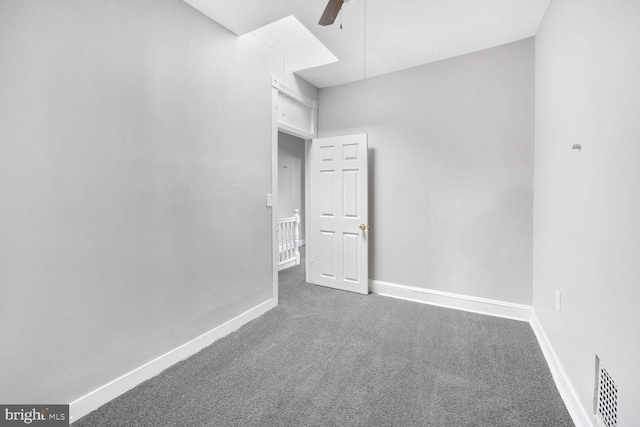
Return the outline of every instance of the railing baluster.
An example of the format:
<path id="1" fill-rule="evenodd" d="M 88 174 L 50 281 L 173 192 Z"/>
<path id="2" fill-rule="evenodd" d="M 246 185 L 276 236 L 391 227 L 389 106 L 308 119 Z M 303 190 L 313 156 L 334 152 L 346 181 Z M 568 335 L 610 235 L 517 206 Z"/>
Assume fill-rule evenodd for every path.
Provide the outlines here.
<path id="1" fill-rule="evenodd" d="M 290 218 L 284 218 L 278 220 L 276 228 L 278 251 L 278 256 L 279 266 L 292 261 L 295 261 L 295 265 L 300 264 L 299 243 L 299 231 L 300 217 L 298 209 L 294 209 L 295 215 Z"/>
<path id="2" fill-rule="evenodd" d="M 293 242 L 294 250 L 294 256 L 296 260 L 296 265 L 300 265 L 299 239 L 300 229 L 299 231 L 300 223 L 300 217 L 298 209 L 294 209 L 294 238 Z"/>

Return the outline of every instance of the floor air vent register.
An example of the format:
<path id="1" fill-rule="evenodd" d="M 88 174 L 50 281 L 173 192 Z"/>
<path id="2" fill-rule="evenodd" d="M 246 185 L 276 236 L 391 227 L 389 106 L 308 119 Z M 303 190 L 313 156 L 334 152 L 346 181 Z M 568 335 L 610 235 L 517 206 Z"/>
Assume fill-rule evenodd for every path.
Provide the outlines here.
<path id="1" fill-rule="evenodd" d="M 604 427 L 617 427 L 617 406 L 618 392 L 617 387 L 611 376 L 602 365 L 598 356 L 596 356 L 596 387 L 594 395 L 594 410 L 596 417 Z"/>

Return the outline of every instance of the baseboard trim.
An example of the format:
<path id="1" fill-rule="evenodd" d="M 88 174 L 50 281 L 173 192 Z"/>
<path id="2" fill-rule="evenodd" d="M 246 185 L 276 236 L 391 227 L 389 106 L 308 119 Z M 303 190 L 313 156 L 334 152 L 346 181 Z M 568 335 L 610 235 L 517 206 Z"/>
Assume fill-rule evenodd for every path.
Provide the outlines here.
<path id="1" fill-rule="evenodd" d="M 145 364 L 74 401 L 70 403 L 70 423 L 74 422 L 108 402 L 145 381 L 157 375 L 172 365 L 197 353 L 219 339 L 235 331 L 248 322 L 257 318 L 277 305 L 276 300 L 272 298 L 219 326 Z"/>
<path id="2" fill-rule="evenodd" d="M 293 259 L 278 265 L 278 271 L 281 271 L 287 269 L 296 265 L 296 260 L 295 258 Z"/>
<path id="3" fill-rule="evenodd" d="M 482 314 L 529 322 L 536 336 L 560 394 L 576 427 L 599 427 L 593 418 L 580 402 L 576 393 L 531 306 L 407 286 L 374 280 L 369 280 L 370 291 L 379 295 Z M 172 365 L 197 353 L 219 339 L 235 331 L 248 322 L 257 318 L 277 305 L 274 299 L 270 299 L 219 326 L 112 381 L 70 403 L 70 422 L 72 423 L 129 390 L 160 373 Z"/>
<path id="4" fill-rule="evenodd" d="M 550 342 L 536 316 L 532 312 L 530 323 L 538 341 L 551 372 L 555 383 L 558 390 L 576 427 L 598 427 L 598 424 L 593 416 L 591 416 L 581 403 L 576 392 L 564 370 Z"/>
<path id="5" fill-rule="evenodd" d="M 523 321 L 530 321 L 532 310 L 531 306 L 469 296 L 438 291 L 402 285 L 375 280 L 369 280 L 369 286 L 370 291 L 380 295 L 417 302 L 477 313 L 516 320 Z"/>
<path id="6" fill-rule="evenodd" d="M 477 313 L 529 322 L 534 332 L 553 377 L 555 384 L 576 427 L 600 427 L 595 419 L 584 407 L 580 402 L 575 390 L 565 372 L 531 306 L 517 304 L 432 290 L 390 283 L 370 279 L 370 291 L 379 295 Z"/>

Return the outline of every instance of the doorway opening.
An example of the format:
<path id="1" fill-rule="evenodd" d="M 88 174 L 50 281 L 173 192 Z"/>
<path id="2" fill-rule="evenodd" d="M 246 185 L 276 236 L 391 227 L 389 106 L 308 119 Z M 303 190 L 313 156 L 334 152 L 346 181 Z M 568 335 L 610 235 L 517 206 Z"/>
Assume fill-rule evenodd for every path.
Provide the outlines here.
<path id="1" fill-rule="evenodd" d="M 307 249 L 310 243 L 307 218 L 310 204 L 310 183 L 308 175 L 309 151 L 311 140 L 289 132 L 278 130 L 277 135 L 277 156 L 275 156 L 277 176 L 276 194 L 273 214 L 276 218 L 275 248 L 278 267 L 276 273 L 274 295 L 280 285 L 280 279 L 281 273 L 289 269 L 294 269 L 305 272 L 305 281 L 309 282 L 308 276 L 309 268 L 307 262 L 309 253 Z"/>
<path id="2" fill-rule="evenodd" d="M 366 134 L 317 138 L 317 101 L 311 100 L 285 86 L 274 78 L 272 84 L 272 193 L 267 198 L 268 207 L 272 205 L 273 297 L 277 306 L 279 300 L 280 268 L 293 261 L 296 266 L 298 257 L 305 260 L 305 264 L 294 267 L 300 275 L 299 281 L 368 295 L 368 151 Z M 288 234 L 282 240 L 279 231 L 288 222 Z M 298 252 L 301 246 L 304 251 L 304 257 Z M 288 252 L 283 256 L 281 251 L 283 247 Z M 292 234 L 290 228 L 299 225 Z M 304 144 L 304 158 L 301 152 Z"/>
<path id="3" fill-rule="evenodd" d="M 279 257 L 279 271 L 300 264 L 299 250 L 305 246 L 305 227 L 306 223 L 305 184 L 305 139 L 279 131 L 278 136 L 278 154 L 277 158 L 278 166 L 278 202 L 276 207 Z"/>
<path id="4" fill-rule="evenodd" d="M 273 207 L 272 214 L 273 295 L 276 305 L 279 299 L 279 275 L 280 249 L 278 237 L 279 219 L 292 218 L 295 214 L 294 209 L 299 209 L 300 222 L 298 231 L 299 243 L 306 256 L 300 256 L 301 260 L 309 259 L 313 249 L 313 244 L 309 230 L 310 187 L 309 164 L 311 142 L 316 136 L 316 128 L 318 103 L 288 87 L 273 76 L 272 81 L 272 177 L 271 188 L 272 194 L 268 195 L 268 205 Z M 295 267 L 303 268 L 305 281 L 311 282 L 310 262 Z"/>

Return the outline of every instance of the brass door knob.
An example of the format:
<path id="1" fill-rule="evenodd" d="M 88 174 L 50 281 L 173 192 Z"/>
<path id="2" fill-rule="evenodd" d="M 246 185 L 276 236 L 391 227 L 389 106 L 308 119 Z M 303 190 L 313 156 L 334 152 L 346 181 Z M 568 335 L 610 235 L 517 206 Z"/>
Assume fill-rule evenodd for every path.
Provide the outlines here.
<path id="1" fill-rule="evenodd" d="M 363 231 L 366 230 L 367 226 L 364 224 L 360 224 L 359 228 Z"/>

